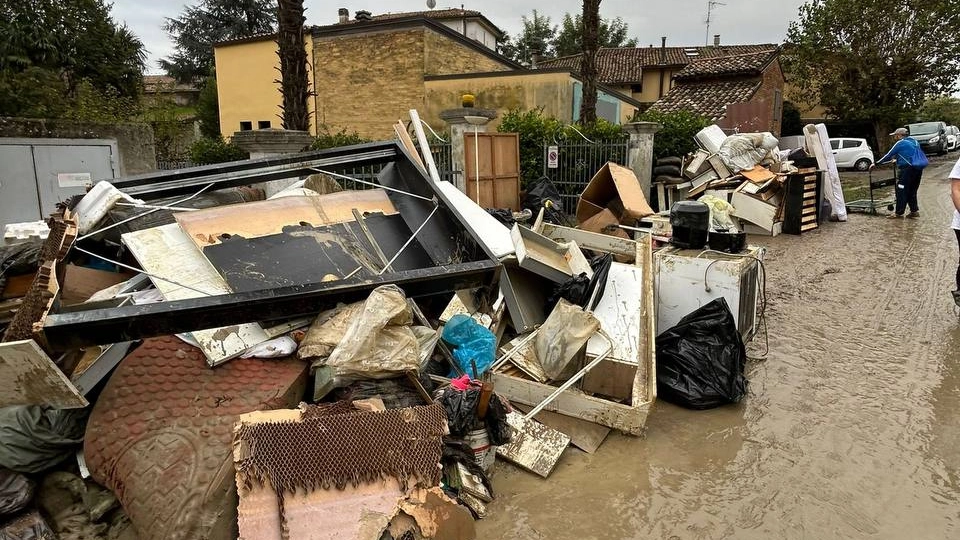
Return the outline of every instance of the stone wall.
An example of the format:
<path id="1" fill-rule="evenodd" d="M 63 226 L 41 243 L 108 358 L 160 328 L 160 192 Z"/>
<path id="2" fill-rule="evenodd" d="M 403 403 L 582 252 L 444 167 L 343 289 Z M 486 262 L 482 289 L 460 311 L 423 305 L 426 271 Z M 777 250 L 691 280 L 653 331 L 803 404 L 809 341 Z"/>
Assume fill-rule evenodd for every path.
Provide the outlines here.
<path id="1" fill-rule="evenodd" d="M 119 152 L 120 176 L 126 176 L 156 170 L 156 153 L 153 130 L 149 125 L 132 123 L 112 124 L 101 124 L 63 120 L 28 119 L 18 118 L 0 117 L 0 137 L 21 138 L 107 139 L 116 140 Z"/>
<path id="2" fill-rule="evenodd" d="M 508 71 L 513 69 L 504 63 L 478 50 L 452 40 L 440 33 L 429 30 L 424 30 L 424 75 L 440 75 L 478 73 L 501 71 Z"/>

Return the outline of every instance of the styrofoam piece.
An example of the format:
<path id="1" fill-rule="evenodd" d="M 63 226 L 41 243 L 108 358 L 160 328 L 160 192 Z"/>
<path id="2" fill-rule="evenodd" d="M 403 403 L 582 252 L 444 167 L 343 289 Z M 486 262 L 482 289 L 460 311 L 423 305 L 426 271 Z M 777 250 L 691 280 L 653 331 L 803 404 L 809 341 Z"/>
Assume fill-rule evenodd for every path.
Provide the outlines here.
<path id="1" fill-rule="evenodd" d="M 144 204 L 141 200 L 135 199 L 121 192 L 110 183 L 106 181 L 100 181 L 84 196 L 74 209 L 74 213 L 77 217 L 78 230 L 81 235 L 88 233 L 98 223 L 102 220 L 118 201 L 123 200 L 136 204 Z"/>
<path id="2" fill-rule="evenodd" d="M 726 135 L 720 127 L 714 124 L 699 131 L 694 137 L 699 146 L 708 152 L 714 154 L 718 152 L 722 143 L 726 140 Z"/>
<path id="3" fill-rule="evenodd" d="M 514 254 L 515 250 L 509 229 L 497 220 L 454 185 L 446 181 L 438 182 L 439 188 L 448 199 L 456 212 L 459 213 L 465 226 L 472 230 L 482 244 L 498 259 Z"/>
<path id="4" fill-rule="evenodd" d="M 40 219 L 40 221 L 30 222 L 12 223 L 4 226 L 4 244 L 17 244 L 33 240 L 44 240 L 48 237 L 50 230 L 46 223 Z"/>

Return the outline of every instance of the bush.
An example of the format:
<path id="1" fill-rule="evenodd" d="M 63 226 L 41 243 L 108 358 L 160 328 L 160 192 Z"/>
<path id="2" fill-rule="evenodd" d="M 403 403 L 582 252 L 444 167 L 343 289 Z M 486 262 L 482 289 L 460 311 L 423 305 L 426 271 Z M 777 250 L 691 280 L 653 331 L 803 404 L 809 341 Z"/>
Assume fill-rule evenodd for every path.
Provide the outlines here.
<path id="1" fill-rule="evenodd" d="M 249 154 L 235 144 L 226 142 L 222 137 L 213 138 L 209 137 L 203 137 L 194 142 L 190 147 L 189 152 L 191 162 L 197 165 L 212 164 L 247 159 Z"/>
<path id="2" fill-rule="evenodd" d="M 333 133 L 328 125 L 322 124 L 318 126 L 318 134 L 310 148 L 313 150 L 318 150 L 365 143 L 371 141 L 362 137 L 355 131 L 348 133 L 345 127 Z"/>
<path id="3" fill-rule="evenodd" d="M 212 76 L 206 78 L 197 100 L 196 111 L 197 118 L 200 122 L 200 132 L 204 137 L 215 138 L 221 135 L 217 87 L 216 78 Z"/>
<path id="4" fill-rule="evenodd" d="M 683 156 L 696 150 L 697 146 L 694 137 L 698 131 L 714 123 L 706 118 L 689 111 L 684 110 L 673 112 L 648 111 L 634 116 L 634 121 L 644 121 L 660 123 L 663 127 L 654 137 L 654 147 L 653 151 L 655 159 L 671 156 Z"/>
<path id="5" fill-rule="evenodd" d="M 534 182 L 543 175 L 544 165 L 544 145 L 556 144 L 565 141 L 584 141 L 580 134 L 595 142 L 618 140 L 624 137 L 621 127 L 602 119 L 591 125 L 564 125 L 560 120 L 544 114 L 542 108 L 525 111 L 513 108 L 504 115 L 498 128 L 498 132 L 519 133 L 521 189 L 526 189 L 527 184 Z"/>

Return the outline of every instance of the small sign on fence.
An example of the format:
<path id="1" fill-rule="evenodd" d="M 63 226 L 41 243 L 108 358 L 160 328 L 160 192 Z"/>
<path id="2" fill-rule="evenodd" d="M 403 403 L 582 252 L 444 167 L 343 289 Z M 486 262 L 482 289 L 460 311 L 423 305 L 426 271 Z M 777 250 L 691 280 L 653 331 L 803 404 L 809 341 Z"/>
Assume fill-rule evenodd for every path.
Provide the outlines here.
<path id="1" fill-rule="evenodd" d="M 554 169 L 558 168 L 558 146 L 549 146 L 547 153 L 547 168 Z"/>

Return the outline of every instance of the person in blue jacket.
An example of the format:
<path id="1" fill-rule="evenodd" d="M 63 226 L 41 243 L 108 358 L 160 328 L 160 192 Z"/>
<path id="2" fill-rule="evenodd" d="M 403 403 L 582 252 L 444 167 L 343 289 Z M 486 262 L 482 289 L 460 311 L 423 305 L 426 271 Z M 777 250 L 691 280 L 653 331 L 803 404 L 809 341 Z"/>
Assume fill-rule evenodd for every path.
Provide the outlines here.
<path id="1" fill-rule="evenodd" d="M 915 138 L 909 137 L 907 128 L 899 128 L 890 134 L 897 140 L 890 151 L 869 168 L 891 161 L 895 158 L 898 171 L 898 179 L 895 189 L 896 200 L 895 207 L 895 214 L 888 216 L 890 218 L 902 218 L 908 204 L 911 212 L 905 217 L 912 218 L 919 218 L 919 210 L 917 200 L 917 193 L 921 180 L 923 169 L 928 165 L 928 161 Z"/>

